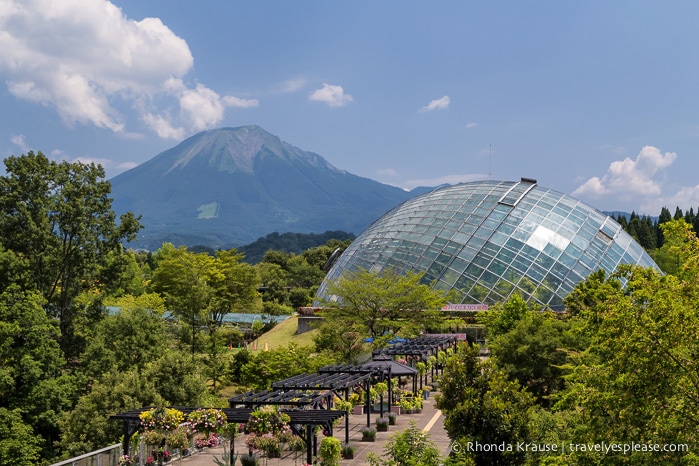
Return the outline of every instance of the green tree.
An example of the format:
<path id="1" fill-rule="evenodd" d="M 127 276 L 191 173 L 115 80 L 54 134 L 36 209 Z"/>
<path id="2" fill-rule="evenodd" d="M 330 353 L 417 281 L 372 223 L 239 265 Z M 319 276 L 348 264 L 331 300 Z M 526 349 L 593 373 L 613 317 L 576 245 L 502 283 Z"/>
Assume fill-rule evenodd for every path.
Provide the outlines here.
<path id="1" fill-rule="evenodd" d="M 621 443 L 639 442 L 665 444 L 687 443 L 691 452 L 636 453 L 595 457 L 599 464 L 653 464 L 686 461 L 688 465 L 697 460 L 695 453 L 699 445 L 699 362 L 696 357 L 699 352 L 699 312 L 696 304 L 699 300 L 697 256 L 692 253 L 681 267 L 681 276 L 663 275 L 654 270 L 631 266 L 623 266 L 607 280 L 613 286 L 597 281 L 585 287 L 593 296 L 593 308 L 579 317 L 586 320 L 594 319 L 593 324 L 587 324 L 592 345 L 568 378 L 571 386 L 562 394 L 557 407 L 578 414 L 579 425 L 571 434 L 576 442 L 595 441 L 612 438 Z M 686 229 L 686 240 L 681 246 L 688 251 L 697 249 L 699 244 L 691 229 Z M 616 283 L 625 283 L 623 288 Z"/>
<path id="2" fill-rule="evenodd" d="M 109 420 L 110 416 L 120 412 L 124 412 L 147 406 L 163 404 L 163 400 L 159 395 L 151 382 L 144 376 L 132 371 L 120 373 L 116 372 L 105 375 L 101 380 L 94 383 L 88 393 L 80 397 L 74 409 L 69 412 L 64 413 L 60 422 L 62 433 L 60 445 L 69 457 L 75 456 L 99 449 L 118 442 L 123 434 L 123 425 L 121 421 Z"/>
<path id="3" fill-rule="evenodd" d="M 695 234 L 691 225 L 683 219 L 678 220 L 669 220 L 661 224 L 660 227 L 664 240 L 663 245 L 651 253 L 654 260 L 665 273 L 676 275 L 681 275 L 691 256 L 697 252 L 691 248 L 693 243 L 692 238 Z"/>
<path id="4" fill-rule="evenodd" d="M 5 176 L 0 177 L 0 236 L 4 246 L 27 259 L 31 280 L 45 299 L 46 310 L 60 322 L 62 348 L 68 356 L 76 356 L 80 350 L 75 337 L 75 318 L 80 309 L 74 306 L 74 299 L 85 290 L 100 286 L 101 274 L 105 271 L 108 254 L 121 250 L 121 241 L 134 239 L 140 227 L 139 221 L 130 213 L 122 215 L 119 224 L 111 207 L 110 183 L 104 180 L 104 170 L 98 165 L 51 161 L 41 153 L 30 152 L 25 156 L 5 158 Z"/>
<path id="5" fill-rule="evenodd" d="M 446 301 L 444 292 L 421 283 L 424 274 L 409 272 L 405 275 L 399 275 L 392 269 L 384 270 L 381 275 L 361 269 L 353 273 L 342 276 L 337 283 L 329 283 L 328 295 L 334 297 L 323 304 L 329 309 L 323 314 L 329 319 L 338 319 L 345 322 L 356 322 L 362 325 L 371 337 L 375 338 L 387 333 L 400 334 L 412 336 L 418 333 L 437 318 L 435 310 L 441 308 Z"/>
<path id="6" fill-rule="evenodd" d="M 241 262 L 243 255 L 232 249 L 227 251 L 218 251 L 211 265 L 209 284 L 211 288 L 211 298 L 208 306 L 211 320 L 215 325 L 221 327 L 224 315 L 233 312 L 255 312 L 261 309 L 261 302 L 260 295 L 257 289 L 260 284 L 260 278 L 256 268 L 246 263 Z"/>
<path id="7" fill-rule="evenodd" d="M 436 396 L 437 407 L 443 411 L 445 416 L 444 426 L 450 438 L 458 442 L 465 448 L 469 442 L 485 445 L 500 444 L 513 446 L 505 451 L 476 451 L 466 455 L 478 465 L 503 465 L 522 464 L 525 460 L 526 454 L 514 447 L 521 442 L 528 442 L 531 437 L 529 429 L 533 403 L 533 397 L 514 382 L 508 381 L 503 373 L 495 368 L 489 361 L 483 362 L 479 359 L 479 348 L 461 344 L 453 355 L 447 359 L 445 370 L 440 382 L 441 393 Z"/>
<path id="8" fill-rule="evenodd" d="M 189 332 L 189 341 L 192 357 L 196 351 L 200 329 L 207 324 L 207 313 L 212 293 L 212 289 L 209 282 L 213 266 L 214 258 L 206 254 L 198 254 L 190 252 L 184 247 L 175 248 L 172 244 L 166 243 L 157 253 L 157 267 L 153 274 L 153 289 L 162 294 L 169 310 L 185 325 Z"/>
<path id="9" fill-rule="evenodd" d="M 266 390 L 270 388 L 272 383 L 303 373 L 314 373 L 319 368 L 336 362 L 333 356 L 326 353 L 319 354 L 315 353 L 313 347 L 309 346 L 300 347 L 294 344 L 290 344 L 286 347 L 281 347 L 261 352 L 254 356 L 250 357 L 249 361 L 241 367 L 241 382 L 245 385 L 257 390 Z"/>
<path id="10" fill-rule="evenodd" d="M 562 390 L 565 386 L 564 376 L 567 372 L 563 366 L 569 363 L 569 352 L 574 351 L 582 351 L 586 346 L 587 339 L 572 332 L 570 323 L 550 312 L 532 313 L 527 317 L 518 321 L 513 329 L 490 340 L 488 344 L 493 359 L 498 368 L 502 369 L 510 380 L 516 380 L 532 394 L 542 406 L 550 406 L 551 396 Z"/>
<path id="11" fill-rule="evenodd" d="M 38 292 L 22 290 L 18 285 L 10 285 L 0 295 L 0 407 L 12 410 L 21 409 L 24 422 L 32 428 L 35 435 L 42 439 L 43 457 L 54 457 L 53 442 L 58 440 L 60 432 L 57 421 L 62 411 L 70 408 L 78 395 L 78 384 L 74 378 L 66 372 L 66 364 L 58 343 L 60 332 L 56 323 L 47 316 L 42 307 L 43 299 Z"/>
<path id="12" fill-rule="evenodd" d="M 149 362 L 143 372 L 145 379 L 149 381 L 157 393 L 167 404 L 175 406 L 197 406 L 203 402 L 206 391 L 206 382 L 195 362 L 184 353 L 175 350 L 171 350 L 164 353 L 159 359 Z"/>
<path id="13" fill-rule="evenodd" d="M 140 297 L 125 296 L 115 302 L 121 308 L 113 315 L 107 316 L 97 326 L 83 356 L 85 371 L 96 380 L 103 374 L 116 370 L 122 372 L 132 369 L 140 371 L 150 362 L 155 361 L 168 351 L 171 338 L 166 329 L 166 323 L 162 316 L 164 304 L 159 296 L 154 294 L 145 294 Z"/>
<path id="14" fill-rule="evenodd" d="M 369 464 L 373 466 L 385 465 L 390 466 L 437 466 L 442 464 L 439 450 L 434 443 L 430 441 L 430 436 L 417 427 L 415 421 L 411 419 L 409 427 L 400 432 L 395 434 L 390 437 L 384 448 L 383 460 L 379 460 L 374 454 L 369 459 Z"/>
<path id="15" fill-rule="evenodd" d="M 0 406 L 0 466 L 33 466 L 39 463 L 40 454 L 40 440 L 35 435 L 30 426 L 24 423 L 20 409 L 10 410 Z"/>
<path id="16" fill-rule="evenodd" d="M 356 364 L 360 355 L 364 352 L 365 346 L 364 340 L 365 340 L 363 329 L 360 325 L 353 325 L 346 322 L 330 319 L 324 319 L 318 328 L 313 340 L 317 351 L 330 351 L 338 355 L 339 360 L 345 363 Z"/>
<path id="17" fill-rule="evenodd" d="M 514 294 L 503 304 L 498 303 L 491 307 L 484 317 L 483 322 L 486 328 L 488 338 L 495 338 L 508 332 L 515 328 L 519 321 L 530 316 L 531 310 L 520 294 Z"/>

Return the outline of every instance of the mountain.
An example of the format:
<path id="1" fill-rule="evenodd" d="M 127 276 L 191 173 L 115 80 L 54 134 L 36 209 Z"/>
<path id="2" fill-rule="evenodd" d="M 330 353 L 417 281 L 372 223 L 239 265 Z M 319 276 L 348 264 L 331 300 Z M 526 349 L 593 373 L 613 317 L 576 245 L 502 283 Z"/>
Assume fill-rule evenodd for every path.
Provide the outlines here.
<path id="1" fill-rule="evenodd" d="M 199 133 L 144 163 L 111 179 L 114 211 L 118 214 L 129 211 L 142 216 L 143 229 L 134 247 L 155 250 L 165 241 L 178 245 L 202 245 L 215 248 L 239 247 L 273 232 L 321 233 L 330 230 L 340 230 L 358 234 L 388 210 L 416 194 L 335 168 L 320 155 L 294 147 L 258 126 L 246 126 L 235 128 L 222 128 Z"/>

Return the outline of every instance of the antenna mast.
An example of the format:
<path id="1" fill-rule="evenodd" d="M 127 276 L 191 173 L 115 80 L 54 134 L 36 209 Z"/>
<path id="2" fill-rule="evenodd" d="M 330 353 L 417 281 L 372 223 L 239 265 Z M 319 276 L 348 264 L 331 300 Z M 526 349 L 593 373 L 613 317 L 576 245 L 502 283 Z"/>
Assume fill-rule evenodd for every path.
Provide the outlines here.
<path id="1" fill-rule="evenodd" d="M 489 143 L 489 169 L 488 180 L 491 180 L 492 178 L 492 143 Z"/>

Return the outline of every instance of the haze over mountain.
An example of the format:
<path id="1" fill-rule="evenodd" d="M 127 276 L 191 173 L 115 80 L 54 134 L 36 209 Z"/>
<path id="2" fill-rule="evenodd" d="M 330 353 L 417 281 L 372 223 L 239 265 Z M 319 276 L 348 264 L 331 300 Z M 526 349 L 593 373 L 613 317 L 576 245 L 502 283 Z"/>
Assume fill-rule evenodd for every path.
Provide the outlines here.
<path id="1" fill-rule="evenodd" d="M 165 241 L 180 245 L 203 245 L 215 248 L 225 248 L 244 245 L 273 232 L 321 233 L 330 230 L 341 230 L 358 234 L 388 210 L 425 190 L 417 189 L 409 192 L 337 169 L 319 155 L 293 146 L 257 126 L 246 126 L 235 128 L 223 128 L 199 133 L 144 163 L 112 179 L 113 208 L 118 214 L 129 210 L 142 217 L 144 226 L 134 247 L 155 250 Z"/>

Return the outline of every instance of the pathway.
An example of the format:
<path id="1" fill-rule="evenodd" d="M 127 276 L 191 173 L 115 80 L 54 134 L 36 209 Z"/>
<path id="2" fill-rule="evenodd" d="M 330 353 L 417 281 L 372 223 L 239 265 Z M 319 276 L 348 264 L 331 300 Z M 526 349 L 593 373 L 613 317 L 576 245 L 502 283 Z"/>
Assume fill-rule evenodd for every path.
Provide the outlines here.
<path id="1" fill-rule="evenodd" d="M 383 452 L 383 447 L 391 435 L 408 427 L 411 420 L 415 421 L 417 427 L 429 433 L 431 441 L 435 443 L 444 456 L 448 455 L 450 442 L 443 425 L 444 416 L 434 405 L 434 398 L 430 397 L 424 404 L 421 414 L 406 414 L 397 416 L 396 426 L 390 426 L 389 432 L 378 432 L 375 442 L 362 442 L 360 429 L 366 425 L 366 415 L 350 415 L 350 444 L 355 447 L 354 459 L 341 461 L 341 466 L 357 466 L 367 464 L 366 459 L 368 452 L 374 452 L 380 456 Z M 181 461 L 181 466 L 202 466 L 217 465 L 213 457 L 220 458 L 223 452 L 222 446 L 213 448 L 207 448 Z M 280 459 L 271 459 L 261 458 L 260 466 L 300 466 L 305 464 L 306 452 L 293 452 L 285 451 Z M 245 453 L 247 449 L 244 444 L 245 436 L 240 434 L 236 439 L 235 448 L 236 453 Z M 344 417 L 340 427 L 334 429 L 334 436 L 344 442 L 345 436 Z M 372 413 L 372 424 L 379 415 Z M 318 435 L 318 443 L 322 439 L 322 435 Z M 178 465 L 176 460 L 173 466 Z"/>

